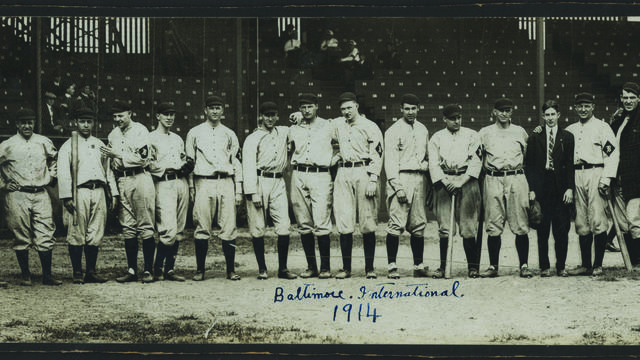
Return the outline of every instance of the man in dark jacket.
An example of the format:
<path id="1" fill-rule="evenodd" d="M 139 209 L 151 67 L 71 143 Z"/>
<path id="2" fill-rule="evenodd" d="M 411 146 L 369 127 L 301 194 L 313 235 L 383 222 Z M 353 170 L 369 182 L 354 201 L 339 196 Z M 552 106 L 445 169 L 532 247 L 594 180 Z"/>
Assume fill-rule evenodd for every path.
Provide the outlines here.
<path id="1" fill-rule="evenodd" d="M 538 199 L 542 209 L 543 218 L 541 224 L 537 227 L 538 241 L 539 262 L 542 278 L 551 276 L 550 264 L 548 254 L 548 241 L 552 222 L 556 257 L 556 269 L 558 276 L 564 277 L 568 276 L 565 266 L 568 244 L 568 235 L 570 228 L 570 205 L 573 201 L 573 191 L 575 182 L 573 165 L 574 157 L 574 139 L 572 134 L 558 127 L 558 119 L 560 115 L 558 102 L 549 99 L 542 107 L 545 124 L 540 132 L 535 132 L 529 137 L 525 162 L 525 174 L 530 187 L 529 197 L 531 201 Z"/>
<path id="2" fill-rule="evenodd" d="M 620 97 L 624 111 L 618 111 L 613 120 L 611 126 L 620 144 L 620 160 L 617 173 L 615 194 L 616 198 L 616 216 L 620 223 L 622 231 L 626 233 L 625 238 L 632 264 L 638 270 L 640 263 L 640 183 L 638 179 L 640 175 L 640 158 L 638 154 L 640 150 L 640 113 L 637 108 L 640 101 L 640 86 L 633 82 L 628 82 L 623 85 Z"/>

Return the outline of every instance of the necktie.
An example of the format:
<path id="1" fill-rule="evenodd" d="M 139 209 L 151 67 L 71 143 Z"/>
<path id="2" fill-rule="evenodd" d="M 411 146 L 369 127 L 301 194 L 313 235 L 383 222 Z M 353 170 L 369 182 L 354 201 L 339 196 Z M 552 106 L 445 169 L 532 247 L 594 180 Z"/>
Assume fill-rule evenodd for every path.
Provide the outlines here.
<path id="1" fill-rule="evenodd" d="M 554 146 L 554 138 L 553 129 L 551 129 L 549 133 L 548 146 L 548 158 L 549 170 L 553 170 L 554 168 L 553 163 L 553 159 L 552 154 Z"/>

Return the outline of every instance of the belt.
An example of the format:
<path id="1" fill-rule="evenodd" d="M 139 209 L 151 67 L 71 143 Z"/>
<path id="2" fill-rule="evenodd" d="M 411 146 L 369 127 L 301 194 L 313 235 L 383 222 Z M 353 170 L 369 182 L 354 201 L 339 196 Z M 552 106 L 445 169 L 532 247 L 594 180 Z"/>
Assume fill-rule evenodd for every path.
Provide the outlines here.
<path id="1" fill-rule="evenodd" d="M 197 178 L 204 179 L 222 179 L 226 178 L 231 177 L 231 175 L 223 173 L 219 173 L 217 174 L 216 174 L 208 176 L 202 176 L 198 175 L 194 176 Z"/>
<path id="2" fill-rule="evenodd" d="M 448 170 L 443 169 L 444 174 L 449 175 L 459 175 L 463 174 L 467 171 L 467 167 L 464 167 L 459 169 L 453 170 L 448 169 Z"/>
<path id="3" fill-rule="evenodd" d="M 258 176 L 260 176 L 270 178 L 281 178 L 283 177 L 283 173 L 278 173 L 268 172 L 258 169 L 257 172 Z"/>
<path id="4" fill-rule="evenodd" d="M 297 171 L 306 172 L 328 172 L 329 170 L 328 168 L 324 167 L 319 167 L 311 165 L 298 164 L 293 166 L 293 169 Z"/>
<path id="5" fill-rule="evenodd" d="M 604 167 L 604 164 L 577 164 L 579 165 L 574 165 L 574 169 L 577 170 L 581 170 L 595 168 L 599 168 Z"/>
<path id="6" fill-rule="evenodd" d="M 44 187 L 32 186 L 20 186 L 19 190 L 17 190 L 21 192 L 32 193 L 37 193 L 41 192 L 45 190 Z"/>
<path id="7" fill-rule="evenodd" d="M 408 169 L 403 169 L 398 171 L 400 172 L 398 173 L 419 173 L 421 174 L 425 172 L 424 170 Z"/>
<path id="8" fill-rule="evenodd" d="M 182 176 L 177 173 L 173 172 L 171 173 L 165 173 L 163 176 L 159 177 L 156 178 L 157 181 L 167 181 L 174 180 L 182 178 Z"/>
<path id="9" fill-rule="evenodd" d="M 140 167 L 135 167 L 137 168 L 132 168 L 126 169 L 122 171 L 113 171 L 117 178 L 118 177 L 124 177 L 133 176 L 144 172 L 144 168 Z"/>
<path id="10" fill-rule="evenodd" d="M 368 160 L 361 160 L 363 161 L 349 162 L 351 161 L 341 162 L 339 165 L 342 167 L 351 167 L 351 168 L 355 167 L 359 167 L 366 166 L 368 165 L 370 161 Z"/>
<path id="11" fill-rule="evenodd" d="M 78 188 L 85 188 L 93 190 L 97 188 L 102 188 L 104 185 L 104 183 L 100 181 L 91 181 L 78 185 Z"/>
<path id="12" fill-rule="evenodd" d="M 486 171 L 488 175 L 493 176 L 507 176 L 511 175 L 524 174 L 524 170 L 521 169 L 517 170 L 498 171 L 494 171 L 490 170 L 487 169 Z"/>

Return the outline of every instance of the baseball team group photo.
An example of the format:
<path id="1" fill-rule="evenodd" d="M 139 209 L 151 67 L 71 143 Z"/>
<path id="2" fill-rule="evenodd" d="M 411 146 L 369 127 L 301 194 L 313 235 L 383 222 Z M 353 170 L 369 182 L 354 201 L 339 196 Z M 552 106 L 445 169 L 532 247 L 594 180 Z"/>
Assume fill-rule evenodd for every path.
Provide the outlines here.
<path id="1" fill-rule="evenodd" d="M 640 28 L 640 20 L 632 17 L 553 18 L 153 18 L 68 17 L 0 17 L 0 285 L 1 343 L 423 344 L 635 345 L 640 341 L 640 315 L 635 300 L 640 294 L 640 130 L 640 75 L 634 36 Z"/>

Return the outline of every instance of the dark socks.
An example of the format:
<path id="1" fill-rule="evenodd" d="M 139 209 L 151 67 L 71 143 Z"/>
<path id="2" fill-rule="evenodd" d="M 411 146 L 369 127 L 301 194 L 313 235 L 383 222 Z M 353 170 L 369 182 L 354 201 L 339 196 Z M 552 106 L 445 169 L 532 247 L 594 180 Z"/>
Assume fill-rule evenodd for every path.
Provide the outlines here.
<path id="1" fill-rule="evenodd" d="M 137 238 L 131 238 L 129 239 L 125 239 L 125 249 L 127 260 L 128 268 L 133 269 L 137 273 L 137 266 L 138 246 L 138 242 Z"/>
<path id="2" fill-rule="evenodd" d="M 369 272 L 374 270 L 374 263 L 376 242 L 375 233 L 373 232 L 362 234 L 363 238 L 363 244 L 365 260 L 365 272 Z"/>
<path id="3" fill-rule="evenodd" d="M 388 259 L 388 263 L 394 263 L 396 262 L 397 254 L 399 246 L 399 236 L 393 235 L 391 234 L 387 234 L 386 239 L 386 246 Z"/>
<path id="4" fill-rule="evenodd" d="M 152 272 L 156 245 L 153 237 L 142 240 L 143 251 L 144 267 L 144 271 Z"/>
<path id="5" fill-rule="evenodd" d="M 98 255 L 98 250 L 99 250 L 98 246 L 87 245 L 84 247 L 86 266 L 86 272 L 88 273 L 97 271 L 96 270 L 96 266 Z"/>
<path id="6" fill-rule="evenodd" d="M 43 281 L 51 278 L 52 270 L 51 271 L 52 263 L 52 251 L 50 250 L 48 251 L 38 251 L 39 256 L 40 258 L 42 269 Z"/>
<path id="7" fill-rule="evenodd" d="M 253 247 L 259 270 L 266 270 L 265 251 L 264 239 L 263 237 L 259 237 L 257 238 L 252 238 L 252 241 Z"/>
<path id="8" fill-rule="evenodd" d="M 516 235 L 515 239 L 515 243 L 519 259 L 520 265 L 521 266 L 528 263 L 529 243 L 529 238 L 527 233 L 523 235 Z"/>
<path id="9" fill-rule="evenodd" d="M 166 258 L 171 248 L 160 241 L 159 241 L 157 245 L 157 248 L 155 261 L 153 266 L 154 270 L 154 272 L 160 272 L 162 269 Z"/>
<path id="10" fill-rule="evenodd" d="M 468 265 L 468 270 L 474 269 L 479 270 L 479 264 L 477 264 L 477 258 L 475 252 L 476 245 L 475 238 L 463 238 L 463 246 L 465 253 Z"/>
<path id="11" fill-rule="evenodd" d="M 17 250 L 15 251 L 17 259 L 22 275 L 28 276 L 30 275 L 29 264 L 29 250 Z"/>
<path id="12" fill-rule="evenodd" d="M 315 239 L 313 233 L 309 233 L 305 234 L 301 234 L 301 240 L 303 248 L 306 258 L 309 270 L 317 271 L 317 263 L 315 253 Z"/>
<path id="13" fill-rule="evenodd" d="M 320 268 L 321 271 L 330 271 L 330 235 L 322 235 L 318 237 L 318 246 L 320 254 L 321 263 Z"/>
<path id="14" fill-rule="evenodd" d="M 164 272 L 166 273 L 174 269 L 174 267 L 179 247 L 179 241 L 175 241 L 173 245 L 167 248 L 166 258 L 165 259 Z"/>
<path id="15" fill-rule="evenodd" d="M 424 237 L 414 236 L 412 235 L 410 239 L 410 243 L 412 251 L 414 263 L 414 265 L 419 265 L 423 263 L 424 241 Z"/>
<path id="16" fill-rule="evenodd" d="M 352 256 L 353 238 L 353 234 L 340 234 L 339 239 L 340 237 L 340 245 L 343 263 L 343 270 L 351 271 Z"/>
<path id="17" fill-rule="evenodd" d="M 83 246 L 68 245 L 68 250 L 72 267 L 73 272 L 74 274 L 78 273 L 82 273 L 82 262 Z"/>
<path id="18" fill-rule="evenodd" d="M 587 235 L 579 236 L 580 250 L 581 253 L 582 267 L 591 268 L 591 249 L 593 238 L 592 233 Z"/>
<path id="19" fill-rule="evenodd" d="M 206 258 L 208 250 L 208 240 L 202 239 L 195 239 L 194 241 L 196 258 L 197 272 L 205 272 L 205 266 Z"/>
<path id="20" fill-rule="evenodd" d="M 236 240 L 232 240 L 228 241 L 222 240 L 222 245 L 223 253 L 225 258 L 227 273 L 235 272 L 235 256 L 236 244 Z"/>
<path id="21" fill-rule="evenodd" d="M 279 266 L 278 264 L 279 270 L 287 269 L 288 249 L 289 249 L 290 237 L 289 235 L 279 235 L 277 241 L 278 258 Z"/>
<path id="22" fill-rule="evenodd" d="M 594 236 L 594 246 L 595 250 L 593 267 L 602 267 L 603 260 L 607 241 L 607 236 L 606 232 L 603 232 Z"/>
<path id="23" fill-rule="evenodd" d="M 440 238 L 439 244 L 440 252 L 440 269 L 445 270 L 446 264 L 448 245 L 448 238 Z"/>
<path id="24" fill-rule="evenodd" d="M 499 256 L 501 245 L 501 236 L 488 236 L 487 244 L 489 255 L 490 260 L 490 264 L 497 268 L 499 264 Z"/>

